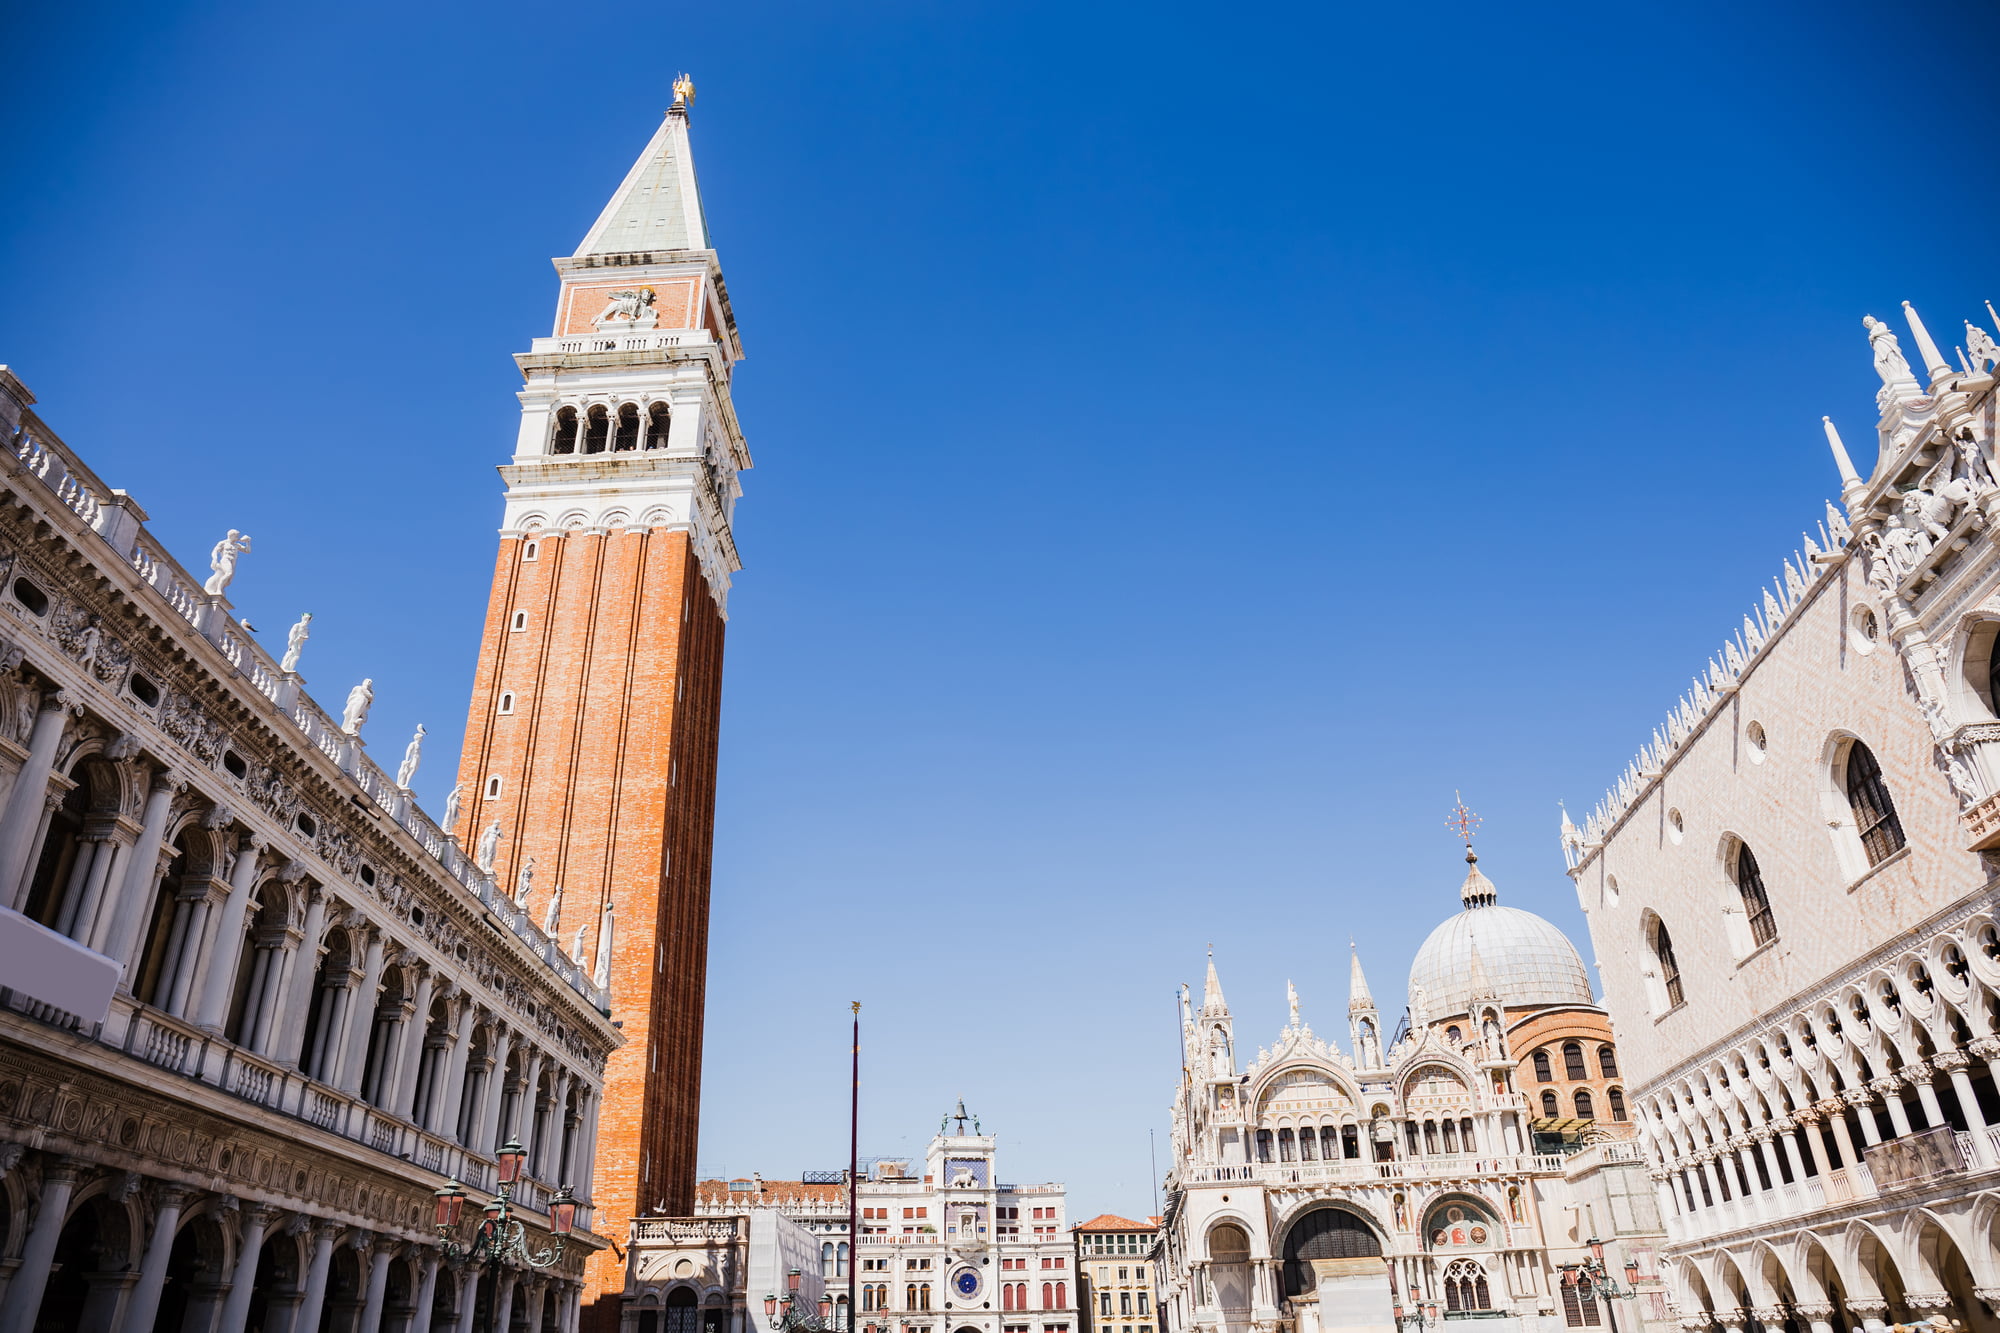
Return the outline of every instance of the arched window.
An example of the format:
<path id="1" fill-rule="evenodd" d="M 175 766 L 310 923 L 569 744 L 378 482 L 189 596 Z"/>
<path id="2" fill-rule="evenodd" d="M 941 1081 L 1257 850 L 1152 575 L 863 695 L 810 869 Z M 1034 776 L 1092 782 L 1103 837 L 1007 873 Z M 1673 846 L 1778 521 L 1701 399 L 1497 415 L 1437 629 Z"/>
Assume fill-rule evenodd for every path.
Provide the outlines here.
<path id="1" fill-rule="evenodd" d="M 81 895 L 79 853 L 94 845 L 83 842 L 83 826 L 90 807 L 90 789 L 79 773 L 79 778 L 49 815 L 40 854 L 35 863 L 23 911 L 25 915 L 54 930 L 69 934 L 74 927 L 63 918 L 73 916 Z"/>
<path id="2" fill-rule="evenodd" d="M 1055 1283 L 1055 1304 L 1053 1308 L 1060 1310 L 1066 1308 L 1067 1304 L 1066 1295 L 1066 1282 L 1060 1282 Z"/>
<path id="3" fill-rule="evenodd" d="M 1256 1142 L 1257 1160 L 1261 1163 L 1268 1163 L 1272 1161 L 1272 1148 L 1273 1138 L 1272 1131 L 1265 1129 L 1259 1129 L 1256 1133 Z"/>
<path id="4" fill-rule="evenodd" d="M 833 1274 L 834 1247 L 832 1242 L 823 1242 L 821 1249 L 821 1255 L 822 1273 L 829 1276 Z"/>
<path id="5" fill-rule="evenodd" d="M 1857 740 L 1849 745 L 1846 763 L 1846 793 L 1860 839 L 1872 867 L 1905 846 L 1905 836 L 1876 759 L 1865 744 Z"/>
<path id="6" fill-rule="evenodd" d="M 1014 1310 L 1014 1284 L 1009 1283 L 1002 1286 L 1002 1304 L 1003 1312 Z"/>
<path id="7" fill-rule="evenodd" d="M 1460 1151 L 1457 1140 L 1456 1126 L 1454 1120 L 1446 1119 L 1442 1124 L 1442 1135 L 1444 1151 L 1448 1153 L 1456 1153 Z"/>
<path id="8" fill-rule="evenodd" d="M 1436 1122 L 1426 1121 L 1423 1126 L 1424 1152 L 1429 1155 L 1436 1155 L 1439 1150 L 1439 1145 Z"/>
<path id="9" fill-rule="evenodd" d="M 1777 931 L 1758 863 L 1748 844 L 1739 842 L 1736 850 L 1734 875 L 1748 921 L 1753 947 L 1761 946 L 1775 939 Z"/>
<path id="10" fill-rule="evenodd" d="M 1281 1128 L 1278 1133 L 1279 1161 L 1284 1162 L 1290 1162 L 1295 1160 L 1294 1134 L 1290 1128 Z"/>
<path id="11" fill-rule="evenodd" d="M 1043 1309 L 1053 1309 L 1053 1284 L 1044 1282 L 1042 1286 L 1041 1300 Z"/>
<path id="12" fill-rule="evenodd" d="M 835 1276 L 846 1277 L 850 1254 L 850 1248 L 848 1243 L 842 1241 L 837 1248 L 835 1262 Z"/>
<path id="13" fill-rule="evenodd" d="M 1472 1260 L 1460 1259 L 1452 1262 L 1445 1270 L 1444 1281 L 1447 1307 L 1448 1311 L 1477 1311 L 1490 1309 L 1490 1287 L 1482 1266 Z"/>
<path id="14" fill-rule="evenodd" d="M 590 408 L 586 418 L 582 452 L 586 454 L 602 453 L 606 448 L 610 431 L 610 419 L 605 407 L 598 405 Z"/>
<path id="15" fill-rule="evenodd" d="M 1563 1051 L 1566 1078 L 1571 1081 L 1582 1081 L 1588 1077 L 1580 1043 L 1572 1041 L 1564 1044 Z"/>
<path id="16" fill-rule="evenodd" d="M 559 455 L 573 454 L 576 450 L 578 430 L 578 420 L 575 408 L 566 406 L 557 411 L 550 452 Z"/>
<path id="17" fill-rule="evenodd" d="M 670 428 L 670 410 L 665 402 L 656 402 L 649 408 L 649 416 L 644 447 L 648 449 L 667 448 Z"/>
<path id="18" fill-rule="evenodd" d="M 1578 1089 L 1573 1097 L 1576 1119 L 1595 1119 L 1592 1099 L 1588 1089 Z"/>
<path id="19" fill-rule="evenodd" d="M 1333 1126 L 1324 1126 L 1320 1128 L 1321 1150 L 1322 1159 L 1330 1161 L 1337 1160 L 1342 1156 L 1339 1141 L 1339 1131 Z"/>
<path id="20" fill-rule="evenodd" d="M 1539 1049 L 1534 1052 L 1532 1057 L 1535 1074 L 1538 1081 L 1544 1083 L 1553 1081 L 1552 1065 L 1546 1049 Z"/>
<path id="21" fill-rule="evenodd" d="M 1300 1161 L 1311 1161 L 1315 1159 L 1314 1147 L 1316 1135 L 1312 1126 L 1305 1126 L 1299 1130 L 1297 1139 Z"/>
<path id="22" fill-rule="evenodd" d="M 1623 1094 L 1621 1089 L 1614 1087 L 1608 1090 L 1606 1094 L 1612 1120 L 1623 1123 L 1628 1118 Z"/>
<path id="23" fill-rule="evenodd" d="M 1669 1008 L 1677 1007 L 1685 1002 L 1681 975 L 1668 929 L 1663 922 L 1656 922 L 1653 942 L 1654 952 L 1659 964 L 1661 981 Z"/>
<path id="24" fill-rule="evenodd" d="M 1566 1324 L 1570 1327 L 1601 1327 L 1602 1319 L 1594 1288 L 1579 1286 L 1574 1282 L 1574 1273 L 1564 1275 L 1562 1294 Z"/>
<path id="25" fill-rule="evenodd" d="M 636 404 L 628 403 L 620 406 L 618 410 L 617 425 L 612 447 L 616 451 L 636 450 L 640 442 L 641 430 L 640 412 Z"/>
<path id="26" fill-rule="evenodd" d="M 1556 1095 L 1551 1091 L 1544 1091 L 1541 1098 L 1542 1111 L 1544 1118 L 1551 1119 L 1560 1118 L 1560 1108 Z"/>
<path id="27" fill-rule="evenodd" d="M 1613 1045 L 1605 1044 L 1598 1047 L 1599 1064 L 1602 1077 L 1607 1078 L 1619 1077 Z"/>
<path id="28" fill-rule="evenodd" d="M 696 1305 L 696 1294 L 692 1287 L 680 1286 L 669 1292 L 666 1300 L 665 1323 L 666 1333 L 697 1333 L 699 1326 L 699 1315 Z"/>

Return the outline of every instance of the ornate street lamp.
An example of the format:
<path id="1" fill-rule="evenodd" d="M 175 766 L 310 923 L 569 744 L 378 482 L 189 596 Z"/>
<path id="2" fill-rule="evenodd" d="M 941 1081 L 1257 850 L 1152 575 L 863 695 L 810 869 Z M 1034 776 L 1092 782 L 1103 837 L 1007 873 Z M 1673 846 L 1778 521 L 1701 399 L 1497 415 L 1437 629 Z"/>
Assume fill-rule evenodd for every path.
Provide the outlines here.
<path id="1" fill-rule="evenodd" d="M 544 1249 L 530 1249 L 524 1225 L 513 1216 L 512 1194 L 519 1181 L 527 1151 L 512 1137 L 497 1153 L 499 1193 L 481 1207 L 484 1215 L 469 1243 L 455 1238 L 464 1214 L 467 1192 L 455 1178 L 435 1192 L 435 1226 L 443 1251 L 452 1263 L 477 1262 L 517 1265 L 540 1269 L 551 1267 L 561 1259 L 573 1230 L 577 1203 L 566 1185 L 547 1204 L 554 1244 Z"/>
<path id="2" fill-rule="evenodd" d="M 807 1306 L 801 1295 L 802 1271 L 795 1267 L 787 1272 L 787 1291 L 783 1300 L 773 1293 L 764 1296 L 764 1308 L 773 1333 L 828 1333 L 833 1304 L 831 1296 L 823 1291 L 818 1299 L 816 1310 Z M 872 1324 L 869 1333 L 875 1333 Z"/>
<path id="3" fill-rule="evenodd" d="M 1622 1288 L 1611 1278 L 1604 1262 L 1605 1243 L 1593 1235 L 1584 1243 L 1590 1256 L 1578 1264 L 1559 1266 L 1564 1284 L 1577 1288 L 1579 1298 L 1603 1298 L 1605 1305 L 1609 1333 L 1618 1333 L 1614 1307 L 1617 1300 L 1636 1297 L 1637 1260 L 1628 1260 L 1624 1266 L 1628 1286 Z"/>

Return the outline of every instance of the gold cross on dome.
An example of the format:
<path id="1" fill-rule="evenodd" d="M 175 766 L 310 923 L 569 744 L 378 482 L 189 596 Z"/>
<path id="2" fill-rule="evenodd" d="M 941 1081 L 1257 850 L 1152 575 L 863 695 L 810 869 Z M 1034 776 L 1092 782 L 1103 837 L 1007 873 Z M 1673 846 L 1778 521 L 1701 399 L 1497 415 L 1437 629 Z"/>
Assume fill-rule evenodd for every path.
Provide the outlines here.
<path id="1" fill-rule="evenodd" d="M 1457 802 L 1446 822 L 1448 828 L 1453 829 L 1469 849 L 1481 819 L 1465 805 L 1459 792 L 1455 791 L 1454 795 Z"/>

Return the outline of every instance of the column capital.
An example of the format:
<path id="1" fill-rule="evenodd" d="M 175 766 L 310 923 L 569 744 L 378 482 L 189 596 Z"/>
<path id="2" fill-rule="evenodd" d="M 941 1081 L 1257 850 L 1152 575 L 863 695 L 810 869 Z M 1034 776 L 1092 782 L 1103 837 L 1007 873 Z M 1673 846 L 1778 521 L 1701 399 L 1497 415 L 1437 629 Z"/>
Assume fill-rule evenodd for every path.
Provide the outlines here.
<path id="1" fill-rule="evenodd" d="M 44 1185 L 57 1181 L 73 1182 L 87 1172 L 87 1164 L 74 1158 L 50 1154 L 44 1156 L 41 1163 L 41 1175 Z"/>
<path id="2" fill-rule="evenodd" d="M 188 780 L 174 771 L 163 767 L 155 771 L 149 783 L 149 792 L 155 794 L 165 793 L 171 796 L 177 796 L 188 789 Z"/>
<path id="3" fill-rule="evenodd" d="M 1915 1309 L 1949 1311 L 1952 1307 L 1952 1299 L 1948 1291 L 1936 1290 L 1934 1291 L 1909 1291 L 1905 1293 L 1905 1303 Z"/>
<path id="4" fill-rule="evenodd" d="M 1930 1058 L 1929 1063 L 1935 1068 L 1947 1073 L 1964 1069 L 1969 1065 L 1971 1057 L 1965 1052 L 1960 1050 L 1939 1051 Z"/>
<path id="5" fill-rule="evenodd" d="M 1781 1307 L 1754 1307 L 1749 1310 L 1750 1316 L 1767 1328 L 1782 1328 L 1786 1318 L 1786 1311 Z"/>
<path id="6" fill-rule="evenodd" d="M 81 695 L 66 689 L 57 689 L 44 695 L 40 703 L 39 712 L 43 714 L 58 712 L 80 716 L 84 710 L 84 703 Z"/>
<path id="7" fill-rule="evenodd" d="M 1850 1087 L 1843 1090 L 1840 1095 L 1848 1106 L 1859 1108 L 1869 1106 L 1875 1099 L 1872 1091 L 1866 1087 Z"/>
<path id="8" fill-rule="evenodd" d="M 1900 1086 L 1901 1080 L 1894 1074 L 1885 1074 L 1870 1081 L 1867 1085 L 1869 1089 L 1884 1097 L 1890 1097 L 1894 1095 Z"/>
<path id="9" fill-rule="evenodd" d="M 1845 1302 L 1846 1308 L 1851 1312 L 1861 1316 L 1865 1319 L 1870 1318 L 1878 1319 L 1888 1311 L 1888 1301 L 1879 1299 L 1857 1299 L 1850 1296 Z"/>
<path id="10" fill-rule="evenodd" d="M 1811 1321 L 1822 1322 L 1830 1320 L 1836 1308 L 1832 1303 L 1798 1303 L 1793 1306 L 1798 1314 Z"/>

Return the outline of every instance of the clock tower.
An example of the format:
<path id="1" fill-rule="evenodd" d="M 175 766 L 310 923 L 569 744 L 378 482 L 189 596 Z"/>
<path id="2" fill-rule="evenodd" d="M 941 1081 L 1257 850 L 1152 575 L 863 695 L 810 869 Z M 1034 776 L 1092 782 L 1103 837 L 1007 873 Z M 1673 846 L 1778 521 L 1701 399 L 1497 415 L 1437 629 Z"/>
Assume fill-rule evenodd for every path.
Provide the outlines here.
<path id="1" fill-rule="evenodd" d="M 749 457 L 731 399 L 731 376 L 742 346 L 699 197 L 688 136 L 693 86 L 683 75 L 664 120 L 574 254 L 554 261 L 559 281 L 553 330 L 516 359 L 524 380 L 518 443 L 506 466 L 504 518 L 461 763 L 460 845 L 491 850 L 496 881 L 518 893 L 531 862 L 528 913 L 608 989 L 626 1044 L 610 1055 L 595 1143 L 592 1230 L 622 1244 L 629 1218 L 642 1212 L 693 1213 L 717 740 L 727 596 L 738 562 L 730 520 Z M 592 1257 L 583 1298 L 585 1329 L 615 1328 L 623 1274 L 616 1250 Z M 524 1106 L 541 1108 L 542 1089 L 524 1088 Z"/>

